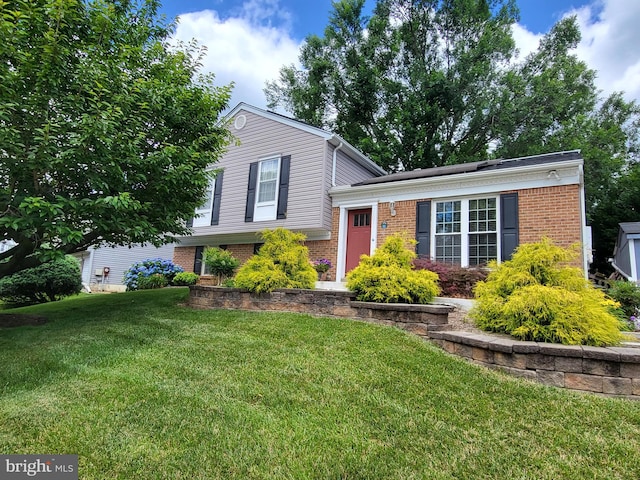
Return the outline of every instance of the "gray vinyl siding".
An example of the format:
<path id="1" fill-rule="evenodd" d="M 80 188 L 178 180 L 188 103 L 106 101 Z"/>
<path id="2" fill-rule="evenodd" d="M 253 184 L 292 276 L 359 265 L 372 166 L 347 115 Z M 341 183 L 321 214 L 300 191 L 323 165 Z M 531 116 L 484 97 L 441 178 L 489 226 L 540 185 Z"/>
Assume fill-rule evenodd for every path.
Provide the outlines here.
<path id="1" fill-rule="evenodd" d="M 133 263 L 150 258 L 159 258 L 173 260 L 174 243 L 156 248 L 152 245 L 144 246 L 126 247 L 101 247 L 94 250 L 92 262 L 88 252 L 85 257 L 83 268 L 83 282 L 93 285 L 101 283 L 101 277 L 95 276 L 95 270 L 109 267 L 110 271 L 104 283 L 114 285 L 123 285 L 122 280 L 125 272 Z M 87 268 L 87 264 L 89 264 L 89 278 L 85 279 L 84 275 Z"/>
<path id="2" fill-rule="evenodd" d="M 631 276 L 631 265 L 629 247 L 630 242 L 626 238 L 626 236 L 623 236 L 624 243 L 619 247 L 619 251 L 616 257 L 616 263 L 618 267 L 623 271 L 626 276 Z"/>
<path id="3" fill-rule="evenodd" d="M 338 149 L 336 175 L 336 186 L 349 185 L 369 179 L 375 176 L 368 170 L 356 162 L 341 150 Z M 334 149 L 330 149 L 332 155 Z"/>
<path id="4" fill-rule="evenodd" d="M 215 226 L 194 228 L 194 235 L 233 234 L 259 231 L 280 226 L 293 230 L 306 229 L 312 230 L 326 228 L 323 206 L 329 199 L 322 180 L 327 174 L 327 168 L 325 164 L 325 139 L 317 135 L 242 110 L 246 118 L 246 125 L 240 131 L 234 128 L 232 118 L 230 130 L 240 143 L 231 145 L 215 167 L 224 169 L 219 225 Z M 255 222 L 244 222 L 249 169 L 250 163 L 274 156 L 291 155 L 287 219 Z"/>

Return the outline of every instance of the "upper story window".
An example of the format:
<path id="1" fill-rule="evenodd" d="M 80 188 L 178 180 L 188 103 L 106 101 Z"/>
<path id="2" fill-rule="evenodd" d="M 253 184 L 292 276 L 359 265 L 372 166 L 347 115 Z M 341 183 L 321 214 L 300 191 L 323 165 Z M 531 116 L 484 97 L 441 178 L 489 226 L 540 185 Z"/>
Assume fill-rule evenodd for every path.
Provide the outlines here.
<path id="1" fill-rule="evenodd" d="M 265 220 L 271 220 L 276 218 L 277 196 L 277 192 L 280 162 L 278 158 L 264 160 L 259 163 L 259 168 L 257 188 L 256 203 L 254 214 L 254 221 Z"/>
<path id="2" fill-rule="evenodd" d="M 215 176 L 210 179 L 209 184 L 202 203 L 195 211 L 195 215 L 188 224 L 187 226 L 198 227 L 218 225 L 222 190 L 223 175 L 224 171 L 218 171 Z"/>
<path id="3" fill-rule="evenodd" d="M 287 218 L 288 193 L 289 189 L 290 156 L 279 156 L 264 159 L 250 164 L 245 217 L 245 222 L 263 221 Z"/>
<path id="4" fill-rule="evenodd" d="M 497 201 L 495 197 L 475 199 L 435 202 L 435 257 L 436 261 L 466 266 L 474 266 L 485 265 L 488 261 L 498 259 L 498 220 Z"/>
<path id="5" fill-rule="evenodd" d="M 203 203 L 196 210 L 193 222 L 194 227 L 208 226 L 211 222 L 211 215 L 214 195 L 215 189 L 215 178 L 211 178 L 209 181 L 209 185 L 207 189 Z"/>

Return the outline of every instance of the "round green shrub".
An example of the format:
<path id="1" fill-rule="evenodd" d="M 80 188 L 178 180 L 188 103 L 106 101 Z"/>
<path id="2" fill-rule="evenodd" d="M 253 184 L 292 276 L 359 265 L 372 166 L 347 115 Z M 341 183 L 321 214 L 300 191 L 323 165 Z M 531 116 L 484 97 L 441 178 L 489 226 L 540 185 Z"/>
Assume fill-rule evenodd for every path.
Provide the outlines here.
<path id="1" fill-rule="evenodd" d="M 200 276 L 191 272 L 181 272 L 176 274 L 173 280 L 172 284 L 176 286 L 191 286 L 196 284 Z"/>
<path id="2" fill-rule="evenodd" d="M 166 287 L 169 283 L 169 282 L 165 275 L 158 273 L 147 276 L 138 278 L 138 290 L 154 289 Z"/>
<path id="3" fill-rule="evenodd" d="M 620 308 L 627 320 L 632 316 L 637 315 L 640 310 L 640 286 L 636 285 L 634 282 L 624 281 L 615 281 L 607 291 L 608 295 L 620 304 Z"/>
<path id="4" fill-rule="evenodd" d="M 314 287 L 317 274 L 310 261 L 307 247 L 302 244 L 306 238 L 304 234 L 292 232 L 283 228 L 278 228 L 274 230 L 265 230 L 261 234 L 264 243 L 257 254 L 253 255 L 238 271 L 235 277 L 235 287 L 244 288 L 257 293 L 270 292 L 278 288 L 305 288 L 310 289 Z"/>
<path id="5" fill-rule="evenodd" d="M 223 279 L 232 276 L 239 264 L 239 262 L 229 251 L 216 247 L 208 247 L 204 250 L 203 261 L 211 273 L 212 274 L 218 277 L 218 284 L 222 283 Z"/>
<path id="6" fill-rule="evenodd" d="M 580 269 L 568 266 L 568 262 L 576 258 L 577 252 L 554 245 L 549 239 L 543 238 L 541 242 L 521 245 L 510 260 L 498 265 L 494 261 L 489 264 L 491 271 L 486 280 L 477 284 L 475 289 L 476 305 L 470 314 L 480 329 L 509 334 L 519 339 L 575 345 L 579 344 L 600 346 L 617 344 L 622 340 L 621 323 L 614 313 L 618 304 L 588 282 Z"/>
<path id="7" fill-rule="evenodd" d="M 0 279 L 0 299 L 8 305 L 15 306 L 56 301 L 68 296 L 80 293 L 82 286 L 81 274 L 79 261 L 70 255 L 32 268 L 24 270 Z"/>
<path id="8" fill-rule="evenodd" d="M 418 303 L 422 304 L 431 302 L 435 296 L 439 294 L 438 277 L 436 273 L 426 270 L 414 270 L 412 262 L 416 254 L 405 246 L 405 240 L 398 234 L 388 237 L 384 244 L 371 256 L 363 255 L 359 265 L 347 275 L 347 288 L 355 292 L 358 300 L 385 303 Z"/>

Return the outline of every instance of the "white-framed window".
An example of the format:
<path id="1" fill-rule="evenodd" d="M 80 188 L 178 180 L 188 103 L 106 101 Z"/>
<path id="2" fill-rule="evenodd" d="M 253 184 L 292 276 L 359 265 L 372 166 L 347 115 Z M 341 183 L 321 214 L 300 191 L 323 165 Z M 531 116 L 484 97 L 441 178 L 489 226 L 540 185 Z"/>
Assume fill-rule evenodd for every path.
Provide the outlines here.
<path id="1" fill-rule="evenodd" d="M 435 229 L 435 257 L 437 261 L 453 264 L 460 264 L 462 252 L 461 213 L 461 200 L 449 201 L 436 202 Z"/>
<path id="2" fill-rule="evenodd" d="M 277 211 L 278 187 L 278 183 L 280 171 L 280 157 L 276 157 L 263 160 L 259 162 L 256 192 L 256 200 L 253 221 L 273 220 L 276 219 Z"/>
<path id="3" fill-rule="evenodd" d="M 468 265 L 473 266 L 484 265 L 490 261 L 498 258 L 497 197 L 486 198 L 469 200 L 469 230 Z"/>
<path id="4" fill-rule="evenodd" d="M 488 261 L 497 259 L 499 250 L 498 239 L 498 201 L 497 197 L 434 201 L 434 238 L 433 257 L 436 261 L 464 266 L 484 266 Z"/>
<path id="5" fill-rule="evenodd" d="M 196 208 L 195 215 L 193 221 L 193 227 L 197 227 L 208 226 L 211 224 L 211 216 L 212 212 L 214 195 L 215 191 L 215 179 L 213 176 L 209 181 L 209 185 L 203 202 L 200 207 Z"/>

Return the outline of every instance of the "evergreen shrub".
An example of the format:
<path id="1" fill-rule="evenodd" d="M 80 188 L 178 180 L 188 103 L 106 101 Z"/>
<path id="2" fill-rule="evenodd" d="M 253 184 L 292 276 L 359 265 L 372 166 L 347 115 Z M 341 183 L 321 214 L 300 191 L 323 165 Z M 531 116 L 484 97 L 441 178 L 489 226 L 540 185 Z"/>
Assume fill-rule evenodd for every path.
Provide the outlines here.
<path id="1" fill-rule="evenodd" d="M 279 288 L 314 288 L 317 274 L 310 261 L 307 247 L 303 245 L 306 235 L 299 233 L 295 233 L 280 227 L 276 229 L 261 231 L 261 237 L 264 242 L 258 253 L 252 256 L 238 271 L 234 280 L 235 287 L 244 288 L 257 293 L 269 292 Z"/>
<path id="2" fill-rule="evenodd" d="M 181 272 L 176 274 L 173 280 L 173 285 L 178 286 L 191 286 L 196 284 L 200 276 L 191 272 Z"/>
<path id="3" fill-rule="evenodd" d="M 26 269 L 9 276 L 0 279 L 0 299 L 10 306 L 16 306 L 56 301 L 68 296 L 80 293 L 82 286 L 81 274 L 79 261 L 70 255 L 32 268 Z"/>
<path id="4" fill-rule="evenodd" d="M 363 255 L 358 266 L 347 275 L 347 288 L 356 293 L 357 299 L 363 301 L 386 303 L 415 303 L 422 304 L 431 302 L 435 296 L 439 294 L 438 275 L 430 270 L 416 270 L 412 263 L 416 254 L 406 246 L 407 242 L 400 235 L 396 234 L 388 237 L 382 246 L 378 248 L 372 256 Z"/>
<path id="5" fill-rule="evenodd" d="M 565 249 L 555 245 L 546 237 L 539 242 L 521 245 L 510 260 L 499 265 L 495 262 L 490 263 L 491 272 L 486 280 L 478 283 L 475 290 L 476 305 L 470 314 L 480 329 L 509 334 L 521 340 L 602 346 L 617 344 L 622 340 L 621 322 L 614 312 L 619 304 L 591 285 L 585 278 L 581 270 L 568 265 L 577 255 L 577 248 Z"/>

